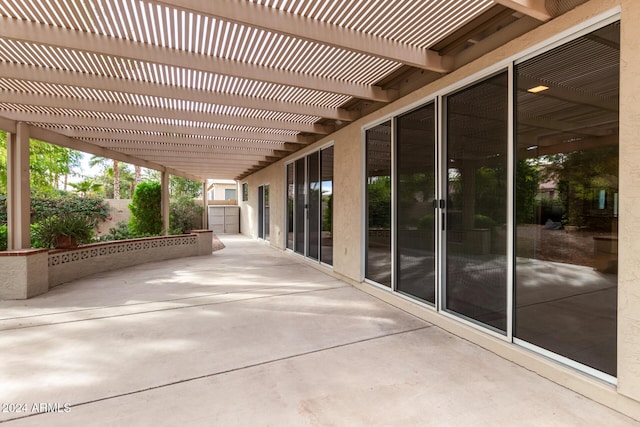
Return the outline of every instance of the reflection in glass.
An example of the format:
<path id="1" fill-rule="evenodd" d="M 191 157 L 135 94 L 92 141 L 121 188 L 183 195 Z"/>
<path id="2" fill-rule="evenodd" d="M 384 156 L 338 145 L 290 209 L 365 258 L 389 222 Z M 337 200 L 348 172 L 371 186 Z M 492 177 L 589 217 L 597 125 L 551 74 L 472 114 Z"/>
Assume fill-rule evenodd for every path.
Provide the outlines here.
<path id="1" fill-rule="evenodd" d="M 447 198 L 446 233 L 446 309 L 506 333 L 507 260 L 506 252 L 507 176 L 507 156 L 508 74 L 504 72 L 446 97 Z"/>
<path id="2" fill-rule="evenodd" d="M 257 220 L 258 226 L 258 237 L 262 239 L 264 238 L 264 187 L 259 185 L 258 190 L 258 222 Z"/>
<path id="3" fill-rule="evenodd" d="M 320 157 L 319 152 L 315 152 L 307 156 L 308 162 L 308 214 L 308 243 L 307 256 L 318 261 L 319 253 L 319 241 L 320 223 L 319 219 L 320 211 Z"/>
<path id="4" fill-rule="evenodd" d="M 321 150 L 321 193 L 322 197 L 321 210 L 321 257 L 321 261 L 329 265 L 333 265 L 333 236 L 332 232 L 333 222 L 333 174 L 334 152 L 334 146 Z"/>
<path id="5" fill-rule="evenodd" d="M 391 287 L 391 138 L 391 122 L 387 121 L 366 131 L 367 215 L 367 247 L 365 277 L 378 283 Z"/>
<path id="6" fill-rule="evenodd" d="M 435 304 L 435 211 L 433 202 L 435 198 L 435 105 L 432 103 L 397 118 L 397 218 L 397 290 Z"/>
<path id="7" fill-rule="evenodd" d="M 305 213 L 306 209 L 305 202 L 305 158 L 303 157 L 295 162 L 295 214 L 294 233 L 295 245 L 294 249 L 296 252 L 304 255 L 305 249 Z"/>
<path id="8" fill-rule="evenodd" d="M 286 245 L 287 249 L 293 250 L 294 242 L 293 236 L 294 228 L 294 165 L 295 164 L 291 163 L 286 165 L 287 193 L 287 243 Z"/>
<path id="9" fill-rule="evenodd" d="M 617 251 L 618 245 L 618 172 L 619 23 L 615 23 L 520 64 L 515 67 L 517 89 L 516 164 L 516 240 L 515 337 L 611 375 L 616 376 Z M 543 84 L 550 89 L 535 94 L 528 92 L 530 88 Z"/>
<path id="10" fill-rule="evenodd" d="M 264 239 L 268 241 L 270 238 L 270 217 L 269 194 L 269 185 L 265 185 L 264 188 Z"/>

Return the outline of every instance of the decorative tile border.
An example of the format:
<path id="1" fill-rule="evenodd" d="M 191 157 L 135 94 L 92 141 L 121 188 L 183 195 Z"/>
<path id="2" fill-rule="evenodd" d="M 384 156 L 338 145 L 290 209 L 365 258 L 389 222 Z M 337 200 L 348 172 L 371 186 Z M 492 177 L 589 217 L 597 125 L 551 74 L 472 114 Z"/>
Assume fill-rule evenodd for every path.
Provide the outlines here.
<path id="1" fill-rule="evenodd" d="M 105 256 L 112 255 L 118 253 L 124 253 L 140 251 L 145 251 L 152 248 L 156 248 L 182 246 L 193 246 L 197 245 L 197 237 L 194 235 L 186 235 L 182 236 L 170 236 L 166 237 L 137 239 L 109 242 L 83 246 L 75 249 L 50 251 L 48 258 L 48 266 L 50 267 Z"/>

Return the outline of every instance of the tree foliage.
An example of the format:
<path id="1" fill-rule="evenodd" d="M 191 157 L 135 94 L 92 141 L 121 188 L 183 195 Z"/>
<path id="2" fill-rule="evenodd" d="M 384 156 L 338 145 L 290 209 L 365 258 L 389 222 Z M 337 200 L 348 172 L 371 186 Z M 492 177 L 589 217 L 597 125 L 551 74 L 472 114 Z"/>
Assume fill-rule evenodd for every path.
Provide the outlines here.
<path id="1" fill-rule="evenodd" d="M 101 183 L 104 190 L 104 194 L 106 198 L 118 199 L 122 198 L 126 199 L 131 198 L 136 184 L 136 177 L 130 165 L 128 164 L 98 156 L 92 156 L 89 162 L 89 166 L 98 166 L 102 168 L 102 175 L 95 177 L 95 181 Z"/>
<path id="2" fill-rule="evenodd" d="M 135 189 L 132 201 L 129 206 L 131 213 L 129 228 L 134 235 L 158 235 L 162 233 L 163 223 L 161 213 L 161 185 L 157 182 L 142 182 Z"/>
<path id="3" fill-rule="evenodd" d="M 103 184 L 90 179 L 89 179 L 76 183 L 70 183 L 69 185 L 77 192 L 82 196 L 94 195 L 100 193 L 102 193 L 103 189 Z"/>
<path id="4" fill-rule="evenodd" d="M 63 147 L 32 139 L 30 143 L 30 184 L 32 194 L 39 196 L 52 196 L 59 195 L 67 189 L 68 177 L 76 175 L 82 156 L 80 152 Z M 6 194 L 7 186 L 7 154 L 6 133 L 0 130 L 0 193 Z"/>
<path id="5" fill-rule="evenodd" d="M 189 232 L 193 230 L 202 228 L 202 223 L 203 207 L 195 202 L 191 196 L 185 195 L 170 203 L 170 214 L 171 234 L 180 234 Z"/>
<path id="6" fill-rule="evenodd" d="M 368 228 L 375 228 L 390 229 L 391 225 L 391 176 L 381 176 L 377 177 L 369 178 L 367 189 L 368 217 Z"/>
<path id="7" fill-rule="evenodd" d="M 536 162 L 532 159 L 521 159 L 516 164 L 515 189 L 515 219 L 517 224 L 534 223 L 536 216 L 536 195 L 537 197 L 540 181 L 540 173 Z"/>
<path id="8" fill-rule="evenodd" d="M 172 175 L 169 178 L 169 187 L 170 195 L 172 199 L 179 199 L 184 196 L 188 196 L 192 198 L 200 196 L 202 192 L 202 183 L 178 176 Z"/>
<path id="9" fill-rule="evenodd" d="M 610 219 L 614 216 L 612 199 L 618 191 L 618 175 L 619 163 L 618 146 L 604 146 L 600 147 L 549 156 L 545 159 L 544 176 L 547 181 L 555 181 L 565 208 L 565 221 L 570 225 L 589 225 L 596 228 L 603 227 L 610 228 Z M 604 209 L 594 209 L 598 203 L 600 190 L 604 192 L 608 201 Z M 596 215 L 593 210 L 598 211 Z"/>

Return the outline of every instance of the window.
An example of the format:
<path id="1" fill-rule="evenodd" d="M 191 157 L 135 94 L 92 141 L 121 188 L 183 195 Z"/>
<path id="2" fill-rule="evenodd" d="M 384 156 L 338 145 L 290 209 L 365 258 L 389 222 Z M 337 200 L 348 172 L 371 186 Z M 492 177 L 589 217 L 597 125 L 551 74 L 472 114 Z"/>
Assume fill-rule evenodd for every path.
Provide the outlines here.
<path id="1" fill-rule="evenodd" d="M 236 189 L 225 189 L 225 200 L 237 200 Z"/>
<path id="2" fill-rule="evenodd" d="M 242 185 L 243 191 L 243 196 L 242 200 L 244 201 L 248 201 L 249 197 L 249 188 L 248 183 L 243 183 L 243 187 Z"/>

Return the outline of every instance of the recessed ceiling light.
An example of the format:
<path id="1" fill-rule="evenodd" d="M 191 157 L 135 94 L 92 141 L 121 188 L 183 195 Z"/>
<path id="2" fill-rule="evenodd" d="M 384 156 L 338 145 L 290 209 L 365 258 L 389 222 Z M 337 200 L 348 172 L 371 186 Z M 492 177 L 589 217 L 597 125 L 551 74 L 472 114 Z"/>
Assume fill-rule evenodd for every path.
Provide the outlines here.
<path id="1" fill-rule="evenodd" d="M 540 86 L 533 87 L 527 90 L 530 93 L 538 93 L 549 89 L 549 87 L 542 85 L 538 85 Z"/>

